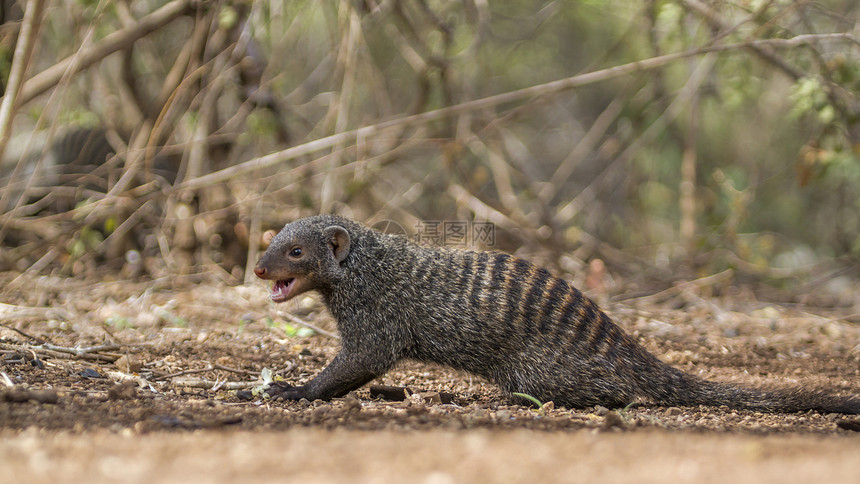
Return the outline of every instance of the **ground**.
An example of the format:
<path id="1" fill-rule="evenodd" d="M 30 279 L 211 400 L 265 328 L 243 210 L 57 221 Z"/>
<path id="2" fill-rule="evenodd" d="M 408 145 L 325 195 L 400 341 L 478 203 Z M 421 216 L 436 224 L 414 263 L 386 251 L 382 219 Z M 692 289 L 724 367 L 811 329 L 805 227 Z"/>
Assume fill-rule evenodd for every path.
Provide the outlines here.
<path id="1" fill-rule="evenodd" d="M 313 296 L 275 307 L 261 282 L 237 287 L 194 276 L 139 282 L 82 280 L 4 273 L 0 275 L 0 378 L 0 482 L 111 481 L 136 482 L 231 482 L 239 479 L 287 481 L 431 482 L 494 481 L 778 482 L 856 482 L 860 474 L 860 420 L 845 415 L 809 413 L 779 415 L 720 408 L 668 408 L 642 404 L 625 409 L 544 407 L 540 410 L 513 404 L 487 382 L 446 368 L 407 362 L 373 384 L 408 388 L 413 395 L 401 401 L 373 398 L 367 387 L 334 402 L 271 402 L 257 393 L 264 368 L 289 382 L 303 383 L 320 371 L 338 350 L 333 321 Z M 763 303 L 739 290 L 718 298 L 706 297 L 697 285 L 687 285 L 642 298 L 595 296 L 618 324 L 666 362 L 706 378 L 749 385 L 822 387 L 845 395 L 860 395 L 860 332 L 855 305 L 818 306 Z"/>

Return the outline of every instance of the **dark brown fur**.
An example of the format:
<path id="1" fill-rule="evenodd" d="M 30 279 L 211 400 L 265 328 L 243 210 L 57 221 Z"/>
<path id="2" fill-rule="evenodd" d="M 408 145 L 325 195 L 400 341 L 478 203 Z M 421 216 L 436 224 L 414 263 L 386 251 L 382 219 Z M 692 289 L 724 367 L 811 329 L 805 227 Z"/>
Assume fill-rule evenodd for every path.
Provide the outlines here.
<path id="1" fill-rule="evenodd" d="M 569 283 L 526 261 L 503 253 L 420 247 L 402 237 L 383 234 L 338 216 L 314 216 L 288 224 L 273 240 L 254 271 L 261 278 L 276 281 L 272 299 L 284 301 L 310 289 L 318 291 L 337 322 L 342 339 L 342 349 L 327 368 L 305 386 L 274 385 L 268 393 L 285 399 L 328 399 L 346 394 L 388 371 L 403 358 L 439 363 L 483 376 L 508 393 L 518 392 L 573 408 L 599 404 L 616 408 L 641 399 L 659 405 L 718 405 L 772 412 L 792 412 L 811 409 L 825 412 L 860 413 L 860 399 L 835 396 L 822 392 L 793 389 L 766 391 L 706 381 L 665 364 L 644 349 Z"/>

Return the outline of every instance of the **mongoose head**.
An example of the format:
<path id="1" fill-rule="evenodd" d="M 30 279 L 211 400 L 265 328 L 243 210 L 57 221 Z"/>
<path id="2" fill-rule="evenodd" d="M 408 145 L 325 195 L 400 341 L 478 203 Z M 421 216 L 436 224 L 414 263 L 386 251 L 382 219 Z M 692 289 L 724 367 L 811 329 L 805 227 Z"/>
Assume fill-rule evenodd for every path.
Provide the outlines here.
<path id="1" fill-rule="evenodd" d="M 262 279 L 275 281 L 269 297 L 276 302 L 283 302 L 305 292 L 316 289 L 323 289 L 337 279 L 342 270 L 341 265 L 350 253 L 351 239 L 345 227 L 336 223 L 336 219 L 321 217 L 311 217 L 288 224 L 272 239 L 268 248 L 257 264 L 254 270 L 255 274 Z"/>

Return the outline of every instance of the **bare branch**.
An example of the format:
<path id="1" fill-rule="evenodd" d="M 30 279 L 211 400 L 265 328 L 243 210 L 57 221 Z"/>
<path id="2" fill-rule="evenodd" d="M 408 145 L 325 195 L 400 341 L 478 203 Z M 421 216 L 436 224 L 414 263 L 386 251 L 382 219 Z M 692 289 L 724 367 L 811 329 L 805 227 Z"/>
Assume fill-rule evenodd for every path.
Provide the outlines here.
<path id="1" fill-rule="evenodd" d="M 174 0 L 152 13 L 144 17 L 136 24 L 129 28 L 116 31 L 106 36 L 84 51 L 79 52 L 58 62 L 49 68 L 28 79 L 19 96 L 19 104 L 25 104 L 57 84 L 66 75 L 72 75 L 85 69 L 113 53 L 126 48 L 142 37 L 166 25 L 189 11 L 191 4 L 191 0 Z"/>
<path id="2" fill-rule="evenodd" d="M 19 92 L 22 88 L 23 81 L 35 44 L 37 35 L 43 16 L 45 5 L 44 0 L 35 0 L 27 3 L 20 34 L 17 40 L 6 89 L 0 105 L 0 159 L 3 159 L 3 155 L 11 133 L 11 121 L 16 108 L 26 101 L 19 96 Z M 0 207 L 4 206 L 5 199 L 8 195 L 8 190 L 0 200 Z"/>
<path id="3" fill-rule="evenodd" d="M 276 165 L 292 159 L 318 151 L 331 148 L 351 140 L 369 138 L 380 131 L 394 127 L 432 122 L 454 115 L 488 108 L 504 104 L 552 94 L 631 74 L 660 68 L 680 60 L 713 52 L 720 52 L 736 50 L 759 46 L 796 46 L 814 40 L 841 40 L 854 41 L 854 37 L 848 33 L 834 33 L 836 34 L 802 35 L 800 40 L 790 39 L 775 39 L 706 46 L 681 52 L 654 57 L 504 93 L 474 100 L 414 115 L 405 116 L 378 123 L 373 125 L 338 133 L 250 160 L 212 173 L 188 180 L 179 185 L 178 189 L 197 188 L 224 181 L 242 173 Z"/>
<path id="4" fill-rule="evenodd" d="M 795 46 L 808 42 L 808 40 L 796 40 L 796 37 L 791 39 L 767 39 L 751 43 L 747 47 L 763 59 L 782 70 L 795 80 L 803 76 L 803 72 L 795 68 L 787 63 L 782 59 L 775 55 L 771 47 L 782 46 Z M 734 30 L 735 27 L 731 25 L 726 21 L 715 14 L 712 7 L 705 4 L 697 0 L 684 0 L 685 5 L 693 11 L 705 18 L 705 20 L 713 26 L 721 30 L 726 31 Z M 819 37 L 817 34 L 810 37 Z"/>

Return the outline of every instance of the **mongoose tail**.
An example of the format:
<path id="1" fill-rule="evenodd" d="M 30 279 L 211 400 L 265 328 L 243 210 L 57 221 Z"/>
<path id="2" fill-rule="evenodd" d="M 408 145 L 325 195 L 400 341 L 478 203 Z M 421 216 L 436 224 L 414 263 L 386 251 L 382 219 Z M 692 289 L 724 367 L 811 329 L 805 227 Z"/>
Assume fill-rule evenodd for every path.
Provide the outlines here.
<path id="1" fill-rule="evenodd" d="M 653 357 L 655 368 L 651 371 L 645 371 L 650 377 L 648 384 L 642 387 L 644 398 L 656 404 L 666 406 L 724 406 L 755 411 L 773 413 L 791 413 L 811 410 L 824 413 L 860 414 L 860 398 L 834 395 L 823 390 L 794 387 L 763 389 L 705 380 L 683 372 Z"/>
<path id="2" fill-rule="evenodd" d="M 258 277 L 274 282 L 270 299 L 281 303 L 307 291 L 318 291 L 336 321 L 341 337 L 341 350 L 326 369 L 305 385 L 295 387 L 277 382 L 266 391 L 277 399 L 328 399 L 344 395 L 390 370 L 399 360 L 408 359 L 438 363 L 483 376 L 509 394 L 524 393 L 544 401 L 575 408 L 599 404 L 616 408 L 636 401 L 675 406 L 725 406 L 771 412 L 792 412 L 806 410 L 860 414 L 860 401 L 853 397 L 841 397 L 806 389 L 762 390 L 706 381 L 665 364 L 642 347 L 575 287 L 540 267 L 504 253 L 421 247 L 402 237 L 383 234 L 341 217 L 326 215 L 302 219 L 289 224 L 275 236 L 254 270 Z"/>

